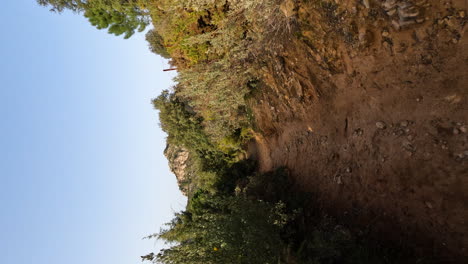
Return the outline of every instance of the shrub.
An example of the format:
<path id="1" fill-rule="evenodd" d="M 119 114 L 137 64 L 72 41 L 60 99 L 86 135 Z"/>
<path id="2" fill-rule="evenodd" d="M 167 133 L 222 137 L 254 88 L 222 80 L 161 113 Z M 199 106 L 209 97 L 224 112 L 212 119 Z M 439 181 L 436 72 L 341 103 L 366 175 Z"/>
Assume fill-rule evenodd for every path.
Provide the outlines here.
<path id="1" fill-rule="evenodd" d="M 162 37 L 156 30 L 152 29 L 147 32 L 146 36 L 146 40 L 149 44 L 150 51 L 164 58 L 169 59 L 170 55 L 167 50 L 165 46 L 164 41 Z"/>
<path id="2" fill-rule="evenodd" d="M 254 264 L 277 263 L 281 256 L 283 245 L 279 233 L 282 224 L 276 219 L 281 218 L 281 211 L 275 211 L 275 207 L 259 201 L 252 201 L 241 197 L 229 196 L 214 196 L 204 192 L 199 192 L 192 198 L 188 211 L 178 214 L 174 220 L 170 223 L 168 228 L 160 232 L 157 237 L 171 243 L 175 243 L 172 247 L 163 250 L 156 256 L 156 260 L 162 263 L 196 263 L 200 264 L 221 263 L 245 263 Z"/>

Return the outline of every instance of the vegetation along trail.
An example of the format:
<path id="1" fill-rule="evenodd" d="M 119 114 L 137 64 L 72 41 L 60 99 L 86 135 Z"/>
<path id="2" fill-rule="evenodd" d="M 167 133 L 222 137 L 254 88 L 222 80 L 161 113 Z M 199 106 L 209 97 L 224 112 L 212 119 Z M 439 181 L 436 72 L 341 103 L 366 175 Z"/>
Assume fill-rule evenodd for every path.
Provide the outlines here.
<path id="1" fill-rule="evenodd" d="M 37 0 L 59 13 L 66 8 L 83 14 L 94 27 L 125 38 L 152 25 L 146 36 L 151 51 L 169 60 L 170 70 L 177 70 L 174 87 L 156 95 L 152 103 L 159 112 L 161 128 L 168 134 L 165 154 L 183 192 L 188 198 L 188 206 L 160 231 L 147 237 L 167 241 L 167 248 L 141 257 L 146 261 L 169 264 L 192 264 L 239 263 L 243 264 L 306 263 L 468 263 L 468 69 L 467 0 L 459 0 L 157 0 Z"/>

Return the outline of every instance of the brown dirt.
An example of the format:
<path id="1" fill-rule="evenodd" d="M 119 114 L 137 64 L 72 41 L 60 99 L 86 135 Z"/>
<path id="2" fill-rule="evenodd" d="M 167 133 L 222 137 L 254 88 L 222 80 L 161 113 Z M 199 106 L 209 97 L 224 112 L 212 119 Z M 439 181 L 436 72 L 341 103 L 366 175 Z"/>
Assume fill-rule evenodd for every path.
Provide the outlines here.
<path id="1" fill-rule="evenodd" d="M 420 14 L 417 18 L 425 20 L 398 30 L 393 27 L 389 16 L 380 5 L 382 1 L 370 1 L 370 8 L 366 8 L 361 1 L 350 1 L 334 4 L 312 3 L 296 7 L 297 19 L 290 23 L 297 23 L 300 32 L 284 40 L 270 56 L 272 63 L 264 68 L 265 79 L 269 87 L 254 109 L 259 133 L 256 137 L 258 148 L 257 154 L 262 172 L 287 165 L 300 187 L 317 195 L 325 210 L 355 227 L 371 229 L 372 233 L 389 241 L 409 244 L 422 254 L 437 257 L 437 261 L 468 263 L 468 239 L 468 36 L 466 32 L 466 19 L 467 0 L 441 1 L 428 5 L 417 1 Z"/>

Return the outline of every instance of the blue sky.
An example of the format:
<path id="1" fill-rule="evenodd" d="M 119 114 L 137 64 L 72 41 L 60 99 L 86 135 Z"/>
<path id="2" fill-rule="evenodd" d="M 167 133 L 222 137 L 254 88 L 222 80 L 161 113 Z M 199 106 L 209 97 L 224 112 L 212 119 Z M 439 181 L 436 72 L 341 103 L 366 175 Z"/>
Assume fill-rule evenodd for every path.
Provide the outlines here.
<path id="1" fill-rule="evenodd" d="M 161 72 L 168 62 L 149 52 L 142 33 L 128 40 L 110 35 L 94 28 L 81 16 L 67 12 L 57 15 L 36 4 L 34 0 L 16 0 L 2 2 L 1 17 L 4 25 L 0 45 L 0 96 L 1 102 L 0 148 L 0 263 L 75 264 L 140 263 L 139 256 L 154 250 L 161 245 L 149 240 L 141 240 L 143 236 L 159 230 L 162 224 L 170 220 L 174 212 L 184 208 L 186 201 L 178 190 L 174 176 L 170 173 L 163 153 L 165 136 L 159 128 L 156 111 L 151 108 L 150 100 L 169 87 L 174 73 Z"/>

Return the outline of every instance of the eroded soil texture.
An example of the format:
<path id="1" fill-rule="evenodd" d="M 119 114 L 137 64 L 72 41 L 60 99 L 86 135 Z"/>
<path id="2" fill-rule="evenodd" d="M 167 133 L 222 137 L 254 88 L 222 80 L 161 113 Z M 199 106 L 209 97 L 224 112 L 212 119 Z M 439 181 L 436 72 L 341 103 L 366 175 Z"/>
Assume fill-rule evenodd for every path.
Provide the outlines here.
<path id="1" fill-rule="evenodd" d="M 260 102 L 254 108 L 258 133 L 255 141 L 256 149 L 250 153 L 259 159 L 261 170 L 267 171 L 283 166 L 288 167 L 300 188 L 317 195 L 324 209 L 358 229 L 372 230 L 373 234 L 392 243 L 403 242 L 409 244 L 422 254 L 442 263 L 449 262 L 468 263 L 468 78 L 467 1 L 369 0 L 349 1 L 314 1 L 299 5 L 292 2 L 283 7 L 290 18 L 290 36 L 272 50 L 264 68 L 264 76 L 270 89 L 261 95 Z"/>

